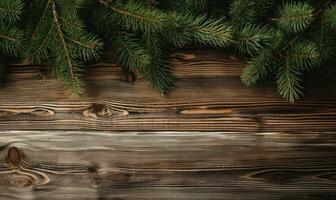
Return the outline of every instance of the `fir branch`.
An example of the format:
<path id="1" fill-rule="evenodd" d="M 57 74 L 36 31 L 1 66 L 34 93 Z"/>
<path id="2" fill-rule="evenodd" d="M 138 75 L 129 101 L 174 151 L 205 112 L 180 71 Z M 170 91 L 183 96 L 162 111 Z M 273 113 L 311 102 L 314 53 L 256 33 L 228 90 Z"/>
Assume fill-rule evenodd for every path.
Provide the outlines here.
<path id="1" fill-rule="evenodd" d="M 241 76 L 241 80 L 244 85 L 247 86 L 251 86 L 255 85 L 258 81 L 264 78 L 271 72 L 272 66 L 272 60 L 273 54 L 269 51 L 265 50 L 265 51 L 256 57 L 249 61 L 243 72 Z"/>
<path id="2" fill-rule="evenodd" d="M 17 28 L 15 26 L 22 12 L 23 7 L 23 3 L 19 0 L 1 0 L 0 3 L 0 56 L 5 56 L 16 57 L 20 54 L 20 50 L 22 50 L 22 43 L 24 39 L 23 37 L 23 33 Z"/>
<path id="3" fill-rule="evenodd" d="M 272 32 L 266 27 L 262 27 L 257 25 L 249 24 L 241 28 L 237 35 L 237 41 L 238 39 L 236 46 L 239 51 L 240 52 L 251 56 L 255 55 L 263 50 L 265 47 L 270 46 L 271 40 L 272 39 L 274 40 Z"/>
<path id="4" fill-rule="evenodd" d="M 313 9 L 309 4 L 301 2 L 295 2 L 297 3 L 291 2 L 293 3 L 286 3 L 279 12 L 279 15 L 275 20 L 280 28 L 286 31 L 296 33 L 305 29 L 313 20 L 314 15 L 313 13 Z"/>
<path id="5" fill-rule="evenodd" d="M 198 14 L 206 9 L 207 4 L 208 6 L 209 0 L 185 0 L 185 3 L 188 9 L 192 11 L 193 13 Z"/>
<path id="6" fill-rule="evenodd" d="M 0 39 L 8 40 L 12 42 L 16 42 L 18 40 L 13 37 L 7 36 L 9 35 L 0 34 Z"/>
<path id="7" fill-rule="evenodd" d="M 46 16 L 48 9 L 52 0 L 47 0 L 43 9 L 43 11 L 38 21 L 37 25 L 36 25 L 34 30 L 31 35 L 29 41 L 31 42 L 35 36 L 36 34 L 39 30 L 41 26 L 43 20 Z"/>
<path id="8" fill-rule="evenodd" d="M 140 68 L 139 71 L 143 77 L 149 84 L 152 89 L 156 90 L 159 94 L 164 95 L 168 93 L 174 89 L 174 85 L 172 77 L 169 71 L 169 64 L 167 63 L 166 59 L 162 58 L 160 59 L 156 59 L 154 60 L 148 65 Z"/>
<path id="9" fill-rule="evenodd" d="M 149 83 L 150 87 L 157 91 L 162 95 L 164 95 L 172 90 L 173 90 L 174 86 L 173 79 L 171 75 L 169 70 L 170 66 L 167 60 L 167 56 L 162 50 L 161 43 L 156 35 L 149 35 L 145 34 L 142 39 L 143 39 L 142 43 L 149 51 L 151 58 L 151 62 L 147 65 L 145 65 L 139 68 L 139 71 L 145 80 Z"/>
<path id="10" fill-rule="evenodd" d="M 327 27 L 331 30 L 336 31 L 336 3 L 333 3 L 333 4 L 329 6 L 331 7 L 326 8 L 326 10 L 324 11 L 322 19 L 323 19 L 323 23 L 326 24 Z"/>
<path id="11" fill-rule="evenodd" d="M 58 14 L 57 12 L 55 3 L 53 1 L 52 5 L 52 9 L 53 17 L 57 32 L 62 46 L 62 51 L 61 49 L 60 55 L 64 54 L 66 61 L 66 68 L 68 69 L 64 69 L 64 66 L 60 63 L 63 63 L 59 60 L 56 62 L 58 62 L 58 66 L 56 66 L 56 70 L 61 78 L 63 79 L 67 86 L 72 88 L 73 92 L 77 95 L 81 96 L 83 95 L 83 91 L 82 89 L 83 85 L 81 81 L 79 79 L 78 70 L 79 72 L 78 66 L 76 66 L 69 53 L 68 46 L 65 40 L 65 36 L 62 29 Z"/>
<path id="12" fill-rule="evenodd" d="M 282 52 L 288 49 L 299 37 L 309 29 L 312 24 L 311 24 L 307 26 L 302 30 L 301 29 L 300 34 L 297 34 L 289 40 L 288 40 L 281 50 L 281 52 Z M 314 18 L 316 18 L 320 17 L 324 10 L 328 8 L 328 7 L 332 2 L 331 0 L 327 0 L 325 4 L 314 14 Z"/>
<path id="13" fill-rule="evenodd" d="M 205 15 L 200 17 L 195 18 L 193 24 L 195 29 L 195 33 L 194 37 L 196 41 L 200 43 L 205 45 L 209 45 L 217 47 L 225 47 L 231 42 L 232 42 L 233 37 L 232 32 L 232 28 L 229 24 L 224 23 L 222 19 L 218 20 L 210 19 L 206 19 Z"/>
<path id="14" fill-rule="evenodd" d="M 22 31 L 14 27 L 4 27 L 4 25 L 2 24 L 0 24 L 0 53 L 1 53 L 7 56 L 12 56 L 17 57 L 20 53 L 21 50 L 22 52 L 22 44 L 23 40 L 24 40 Z"/>
<path id="15" fill-rule="evenodd" d="M 101 4 L 110 9 L 114 14 L 110 14 L 110 19 L 114 21 L 114 22 L 123 26 L 128 30 L 136 31 L 149 32 L 154 32 L 158 31 L 163 30 L 166 22 L 170 19 L 168 15 L 156 9 L 149 9 L 140 4 L 129 2 L 125 3 L 115 2 L 114 1 L 113 6 L 105 0 L 98 0 Z"/>
<path id="16" fill-rule="evenodd" d="M 158 19 L 153 19 L 149 17 L 147 17 L 143 15 L 125 10 L 120 9 L 116 7 L 112 6 L 105 1 L 103 0 L 99 0 L 99 2 L 106 6 L 107 6 L 112 10 L 117 13 L 131 17 L 144 21 L 151 23 L 158 23 L 162 22 Z M 134 10 L 136 10 L 135 8 Z"/>
<path id="17" fill-rule="evenodd" d="M 0 3 L 0 23 L 11 24 L 11 25 L 16 23 L 19 19 L 22 13 L 22 12 L 24 5 L 22 1 L 20 0 L 1 0 Z"/>
<path id="18" fill-rule="evenodd" d="M 29 19 L 30 23 L 27 28 L 27 33 L 28 31 L 27 37 L 29 37 L 28 41 L 27 50 L 25 57 L 24 63 L 29 64 L 40 64 L 48 59 L 48 42 L 52 36 L 54 30 L 55 24 L 52 18 L 51 4 L 53 0 L 46 0 L 42 3 L 34 2 L 33 7 L 30 11 Z"/>
<path id="19" fill-rule="evenodd" d="M 27 64 L 30 62 L 35 63 L 39 63 L 43 62 L 41 60 L 29 61 L 29 58 L 36 58 L 39 53 L 41 53 L 41 50 L 45 47 L 51 36 L 53 31 L 54 31 L 54 23 L 53 23 L 48 32 L 46 36 L 39 46 L 36 48 L 34 52 L 32 52 L 32 48 L 29 49 L 30 55 L 30 57 L 26 57 L 26 61 L 25 59 L 24 63 Z"/>
<path id="20" fill-rule="evenodd" d="M 303 89 L 301 77 L 302 76 L 302 72 L 297 67 L 293 66 L 290 65 L 290 60 L 286 59 L 284 66 L 280 68 L 278 73 L 277 80 L 278 92 L 288 101 L 292 103 L 303 95 Z"/>
<path id="21" fill-rule="evenodd" d="M 233 2 L 231 4 L 229 13 L 230 13 L 232 24 L 238 29 L 239 29 L 244 25 L 255 22 L 256 18 L 256 11 L 254 7 L 255 1 L 247 0 L 233 0 Z"/>
<path id="22" fill-rule="evenodd" d="M 291 66 L 295 66 L 300 68 L 303 70 L 310 70 L 315 66 L 318 64 L 319 58 L 319 54 L 317 46 L 312 42 L 302 42 L 295 44 L 289 51 L 287 57 Z"/>
<path id="23" fill-rule="evenodd" d="M 139 41 L 132 35 L 128 33 L 122 32 L 118 32 L 116 35 L 114 44 L 118 60 L 118 63 L 125 67 L 127 71 L 131 71 L 135 72 L 137 69 L 142 68 L 148 65 L 152 62 L 151 59 L 152 59 L 148 51 L 141 46 Z"/>
<path id="24" fill-rule="evenodd" d="M 166 32 L 161 33 L 161 37 L 165 44 L 169 47 L 178 47 L 180 48 L 192 43 L 194 39 L 193 36 L 199 25 L 200 24 L 195 24 L 193 23 L 194 19 L 194 15 L 187 14 L 183 15 L 175 13 L 173 13 L 169 16 L 173 19 L 169 25 L 166 26 L 171 27 L 165 31 Z"/>
<path id="25" fill-rule="evenodd" d="M 95 43 L 85 43 L 80 41 L 67 36 L 66 37 L 67 39 L 72 42 L 80 46 L 90 49 L 95 50 L 97 46 L 97 44 Z"/>
<path id="26" fill-rule="evenodd" d="M 81 80 L 81 65 L 84 63 L 98 58 L 98 50 L 102 47 L 102 43 L 93 35 L 89 34 L 84 30 L 84 26 L 77 13 L 77 3 L 68 0 L 60 1 L 46 0 L 43 4 L 36 2 L 33 4 L 31 9 L 36 12 L 30 14 L 29 20 L 33 22 L 27 27 L 30 33 L 29 49 L 26 55 L 26 60 L 28 63 L 43 64 L 47 63 L 51 64 L 52 70 L 57 76 L 59 78 L 63 80 L 65 87 L 71 88 L 75 95 L 80 96 L 84 94 L 83 84 Z"/>

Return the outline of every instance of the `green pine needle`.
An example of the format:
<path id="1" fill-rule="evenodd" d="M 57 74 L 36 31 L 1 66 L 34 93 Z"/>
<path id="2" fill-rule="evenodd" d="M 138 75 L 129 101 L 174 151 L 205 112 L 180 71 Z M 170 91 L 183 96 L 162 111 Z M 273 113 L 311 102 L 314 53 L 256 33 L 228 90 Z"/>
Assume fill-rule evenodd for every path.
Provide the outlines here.
<path id="1" fill-rule="evenodd" d="M 3 24 L 3 23 L 8 24 L 15 24 L 20 18 L 24 5 L 22 1 L 20 0 L 1 0 L 0 3 L 0 23 Z"/>
<path id="2" fill-rule="evenodd" d="M 333 4 L 326 9 L 323 14 L 323 20 L 324 22 L 330 30 L 336 31 L 336 3 Z"/>
<path id="3" fill-rule="evenodd" d="M 18 57 L 20 53 L 22 50 L 22 44 L 24 39 L 23 32 L 15 27 L 6 27 L 2 24 L 0 24 L 0 53 L 1 53 L 8 56 L 14 57 Z"/>
<path id="4" fill-rule="evenodd" d="M 312 22 L 314 18 L 314 13 L 313 15 L 314 10 L 309 4 L 302 2 L 293 2 L 289 3 L 286 3 L 280 10 L 278 16 L 275 20 L 276 20 L 278 26 L 282 29 L 288 32 L 296 33 L 303 30 Z"/>
<path id="5" fill-rule="evenodd" d="M 188 9 L 192 11 L 197 14 L 205 10 L 209 2 L 209 0 L 185 0 L 185 4 L 186 4 Z"/>
<path id="6" fill-rule="evenodd" d="M 265 52 L 256 57 L 249 61 L 241 76 L 241 80 L 244 85 L 247 86 L 251 86 L 255 85 L 258 81 L 264 78 L 271 72 L 272 66 L 272 55 L 270 52 L 266 51 Z"/>
<path id="7" fill-rule="evenodd" d="M 118 63 L 124 67 L 128 70 L 134 72 L 140 68 L 142 68 L 149 65 L 152 61 L 149 51 L 144 48 L 134 35 L 124 32 L 120 32 L 116 34 L 115 33 L 114 42 L 115 40 L 114 45 L 118 61 Z"/>
<path id="8" fill-rule="evenodd" d="M 299 67 L 303 70 L 310 70 L 319 63 L 319 56 L 318 47 L 313 42 L 309 42 L 305 41 L 307 42 L 301 42 L 294 45 L 292 47 L 289 51 L 287 56 L 291 65 L 294 66 Z"/>
<path id="9" fill-rule="evenodd" d="M 57 34 L 56 34 L 54 39 L 55 41 L 53 50 L 54 50 L 56 58 L 54 63 L 55 67 L 56 75 L 64 81 L 65 86 L 71 88 L 74 94 L 79 96 L 83 96 L 83 84 L 80 79 L 80 69 L 73 56 L 70 52 L 71 48 L 66 41 L 66 36 L 60 21 L 61 17 L 57 11 L 55 2 L 51 6 L 52 12 Z"/>
<path id="10" fill-rule="evenodd" d="M 146 66 L 140 67 L 139 71 L 144 78 L 149 84 L 151 88 L 152 88 L 162 95 L 164 95 L 168 93 L 174 89 L 174 86 L 173 79 L 170 73 L 170 67 L 166 60 L 161 58 L 162 59 L 157 59 L 153 60 L 153 62 Z"/>
<path id="11" fill-rule="evenodd" d="M 288 101 L 292 103 L 293 103 L 302 96 L 303 96 L 303 90 L 302 81 L 301 79 L 302 73 L 299 67 L 293 66 L 291 66 L 289 61 L 288 58 L 285 62 L 284 66 L 280 68 L 277 76 L 277 80 L 278 92 Z"/>
<path id="12" fill-rule="evenodd" d="M 42 3 L 36 1 L 32 8 L 34 12 L 30 13 L 31 23 L 28 27 L 28 49 L 26 55 L 26 62 L 34 64 L 39 64 L 52 63 L 52 70 L 57 77 L 63 80 L 65 87 L 72 89 L 74 95 L 81 96 L 84 94 L 83 83 L 81 79 L 81 74 L 82 72 L 81 65 L 87 62 L 98 59 L 98 52 L 102 47 L 102 43 L 93 35 L 86 32 L 83 23 L 79 17 L 77 11 L 78 7 L 76 1 L 64 0 L 57 1 L 57 3 L 51 0 L 46 0 Z"/>
<path id="13" fill-rule="evenodd" d="M 239 51 L 239 52 L 252 56 L 257 54 L 263 50 L 265 46 L 266 47 L 270 45 L 272 39 L 275 39 L 271 36 L 273 36 L 272 32 L 266 27 L 264 27 L 257 25 L 250 24 L 242 27 L 242 29 L 238 32 L 237 39 L 238 40 L 236 46 Z"/>
<path id="14" fill-rule="evenodd" d="M 148 32 L 150 33 L 164 30 L 165 24 L 170 18 L 167 14 L 157 9 L 149 9 L 141 4 L 138 4 L 133 2 L 129 2 L 125 3 L 121 1 L 117 1 L 112 3 L 106 0 L 99 0 L 100 3 L 106 7 L 109 11 L 109 20 L 113 21 L 114 23 L 122 26 L 126 29 L 132 31 L 137 31 Z"/>
<path id="15" fill-rule="evenodd" d="M 174 89 L 174 84 L 173 79 L 170 72 L 170 66 L 167 60 L 167 56 L 160 45 L 161 43 L 157 35 L 144 35 L 142 43 L 148 50 L 150 54 L 151 58 L 151 63 L 140 67 L 139 71 L 144 78 L 149 84 L 151 88 L 152 88 L 162 95 L 168 93 Z"/>
<path id="16" fill-rule="evenodd" d="M 171 27 L 161 33 L 161 37 L 165 44 L 169 47 L 177 47 L 179 48 L 184 47 L 191 44 L 194 38 L 193 39 L 193 34 L 195 31 L 195 27 L 193 23 L 194 17 L 193 15 L 187 14 L 183 15 L 175 13 L 173 13 L 169 16 L 173 19 L 169 21 L 171 23 L 166 26 Z"/>
<path id="17" fill-rule="evenodd" d="M 216 47 L 226 47 L 232 42 L 233 38 L 233 30 L 231 26 L 226 23 L 221 19 L 207 19 L 206 16 L 200 16 L 196 18 L 195 18 L 193 22 L 193 25 L 195 29 L 194 37 L 197 42 L 204 45 L 208 45 Z"/>
<path id="18" fill-rule="evenodd" d="M 254 23 L 256 19 L 256 15 L 257 15 L 254 5 L 255 5 L 255 1 L 247 0 L 233 0 L 233 1 L 231 4 L 229 13 L 232 21 L 232 23 L 234 26 L 239 28 L 244 25 L 250 23 Z"/>
<path id="19" fill-rule="evenodd" d="M 18 0 L 1 0 L 0 3 L 0 53 L 5 56 L 16 57 L 18 57 L 21 51 L 23 50 L 22 45 L 24 39 L 22 31 L 20 30 L 15 26 L 19 19 L 21 15 L 23 7 L 23 5 L 22 1 Z"/>

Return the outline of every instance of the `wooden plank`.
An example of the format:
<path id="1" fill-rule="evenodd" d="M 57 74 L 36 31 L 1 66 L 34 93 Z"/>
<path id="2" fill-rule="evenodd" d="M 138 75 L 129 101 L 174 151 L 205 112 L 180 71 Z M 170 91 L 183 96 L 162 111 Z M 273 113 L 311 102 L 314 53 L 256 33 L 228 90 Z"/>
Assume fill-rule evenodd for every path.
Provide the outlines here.
<path id="1" fill-rule="evenodd" d="M 85 76 L 88 92 L 87 97 L 80 99 L 72 97 L 69 93 L 64 91 L 62 83 L 49 77 L 42 78 L 41 71 L 44 67 L 30 66 L 11 66 L 9 80 L 0 91 L 0 130 L 66 130 L 149 131 L 153 130 L 164 131 L 170 130 L 185 131 L 223 131 L 256 132 L 336 131 L 336 91 L 332 84 L 313 81 L 308 85 L 305 98 L 295 104 L 289 104 L 276 94 L 274 87 L 268 84 L 254 88 L 244 88 L 241 84 L 239 76 L 244 66 L 244 62 L 232 56 L 219 52 L 203 50 L 201 51 L 190 51 L 176 52 L 171 55 L 172 71 L 177 80 L 176 85 L 177 89 L 167 96 L 161 96 L 150 89 L 146 83 L 139 77 L 134 83 L 125 81 L 125 76 L 114 62 L 113 54 L 104 54 L 99 63 L 89 66 Z"/>
<path id="2" fill-rule="evenodd" d="M 234 199 L 244 200 L 249 199 L 336 199 L 336 133 L 309 133 L 291 134 L 272 132 L 274 133 L 244 134 L 240 133 L 160 132 L 129 132 L 125 133 L 111 132 L 88 132 L 36 131 L 25 132 L 9 131 L 2 131 L 0 145 L 0 199 Z"/>

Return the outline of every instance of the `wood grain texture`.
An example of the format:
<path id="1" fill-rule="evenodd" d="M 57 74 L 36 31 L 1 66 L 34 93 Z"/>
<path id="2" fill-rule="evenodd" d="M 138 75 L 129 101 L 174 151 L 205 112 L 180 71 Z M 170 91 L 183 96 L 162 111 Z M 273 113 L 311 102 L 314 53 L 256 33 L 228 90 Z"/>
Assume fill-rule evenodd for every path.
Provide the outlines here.
<path id="1" fill-rule="evenodd" d="M 152 199 L 237 199 L 244 200 L 265 199 L 269 200 L 298 199 L 324 199 L 331 200 L 336 198 L 336 133 L 310 133 L 290 134 L 273 132 L 255 134 L 211 132 L 129 132 L 125 133 L 97 132 L 35 131 L 24 132 L 12 131 L 5 131 L 1 133 L 0 150 L 0 199 Z"/>
<path id="2" fill-rule="evenodd" d="M 61 82 L 45 75 L 45 66 L 10 66 L 8 81 L 0 90 L 0 200 L 12 199 L 17 200 L 54 200 L 81 199 L 85 200 L 174 199 L 187 200 L 191 199 L 258 200 L 294 200 L 298 199 L 311 200 L 336 200 L 336 92 L 333 85 L 315 80 L 308 82 L 305 98 L 295 104 L 286 103 L 275 92 L 274 88 L 270 83 L 254 88 L 241 87 L 240 75 L 245 65 L 244 61 L 221 52 L 203 51 L 174 52 L 171 56 L 172 71 L 176 79 L 176 90 L 167 96 L 160 96 L 149 88 L 139 75 L 130 76 L 122 71 L 114 62 L 113 54 L 105 53 L 98 63 L 88 66 L 84 78 L 87 85 L 87 96 L 80 99 L 71 96 L 69 92 L 64 90 Z"/>
<path id="3" fill-rule="evenodd" d="M 246 88 L 241 85 L 240 75 L 245 65 L 243 61 L 221 52 L 204 51 L 187 51 L 171 53 L 172 72 L 176 78 L 176 90 L 167 96 L 161 96 L 150 89 L 146 83 L 139 77 L 133 82 L 128 82 L 129 79 L 114 62 L 113 55 L 106 53 L 98 63 L 87 67 L 85 78 L 87 85 L 87 97 L 81 99 L 75 98 L 63 89 L 62 83 L 44 75 L 44 68 L 35 66 L 11 66 L 7 84 L 0 91 L 0 130 L 91 130 L 114 131 L 215 131 L 260 132 L 336 131 L 336 91 L 333 85 L 315 81 L 310 81 L 304 99 L 294 104 L 287 103 L 276 94 L 276 90 L 270 83 L 254 88 Z"/>

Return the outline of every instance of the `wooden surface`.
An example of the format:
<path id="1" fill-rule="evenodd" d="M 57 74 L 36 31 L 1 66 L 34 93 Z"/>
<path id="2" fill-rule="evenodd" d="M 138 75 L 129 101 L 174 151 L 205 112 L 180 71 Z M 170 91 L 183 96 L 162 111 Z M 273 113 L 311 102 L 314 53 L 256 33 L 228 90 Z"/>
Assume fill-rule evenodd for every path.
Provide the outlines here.
<path id="1" fill-rule="evenodd" d="M 149 88 L 147 84 L 139 78 L 133 83 L 124 81 L 124 76 L 117 65 L 113 64 L 113 59 L 110 54 L 106 54 L 97 65 L 89 66 L 85 76 L 88 93 L 87 98 L 79 99 L 74 98 L 64 90 L 61 82 L 42 76 L 39 67 L 21 66 L 11 66 L 10 71 L 9 82 L 0 91 L 0 130 L 94 130 L 117 131 L 151 131 L 155 130 L 162 131 L 168 130 L 189 131 L 220 131 L 257 132 L 284 131 L 288 132 L 303 131 L 336 131 L 336 90 L 333 84 L 329 84 L 313 81 L 308 85 L 305 98 L 292 105 L 287 103 L 277 94 L 275 89 L 269 84 L 255 88 L 243 88 L 240 81 L 240 74 L 244 66 L 243 62 L 219 52 L 200 51 L 198 52 L 183 52 L 171 54 L 172 69 L 176 79 L 176 90 L 166 97 L 161 96 Z"/>
<path id="2" fill-rule="evenodd" d="M 164 97 L 153 92 L 142 79 L 138 78 L 133 82 L 115 65 L 111 54 L 105 54 L 98 63 L 88 67 L 85 77 L 88 93 L 87 97 L 80 99 L 73 97 L 63 89 L 62 83 L 43 75 L 43 67 L 18 65 L 10 67 L 8 81 L 0 91 L 0 199 L 29 199 L 33 200 L 56 199 L 95 199 L 99 200 L 114 199 L 118 200 L 131 199 L 212 199 L 254 200 L 336 199 L 336 90 L 333 85 L 318 81 L 310 81 L 304 99 L 294 104 L 285 103 L 275 92 L 274 88 L 268 84 L 255 88 L 245 88 L 241 86 L 239 77 L 245 62 L 220 52 L 210 51 L 184 51 L 171 54 L 172 71 L 176 79 L 176 90 L 169 95 Z"/>

